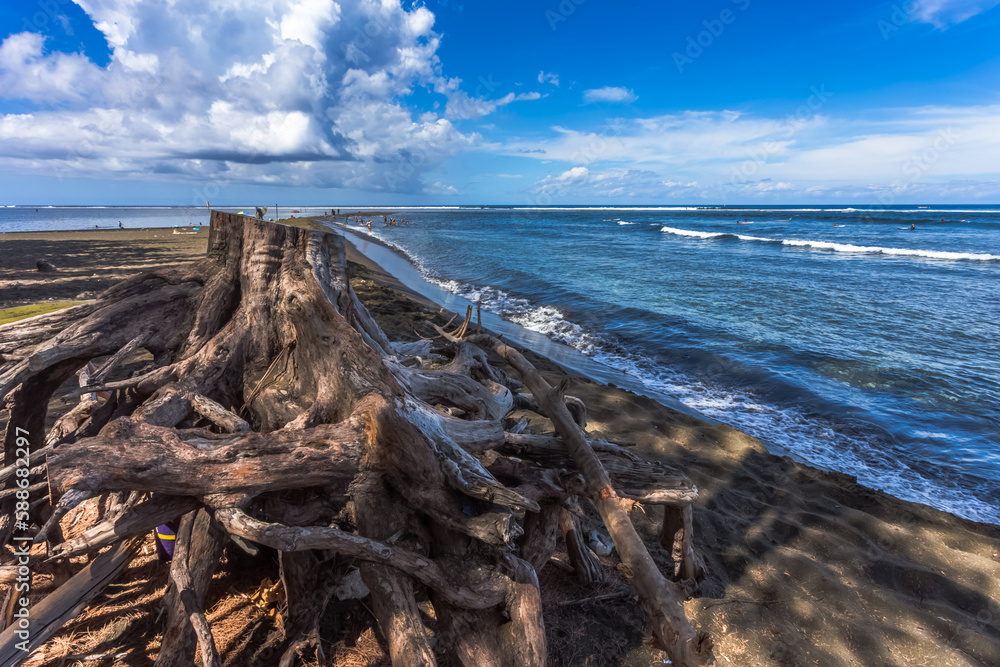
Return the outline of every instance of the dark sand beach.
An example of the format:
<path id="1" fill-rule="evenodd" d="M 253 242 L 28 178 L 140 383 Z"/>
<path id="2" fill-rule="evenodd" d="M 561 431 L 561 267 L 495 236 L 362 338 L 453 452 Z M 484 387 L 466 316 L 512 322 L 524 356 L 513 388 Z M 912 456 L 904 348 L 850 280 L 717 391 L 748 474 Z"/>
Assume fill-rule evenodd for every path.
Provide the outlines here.
<path id="1" fill-rule="evenodd" d="M 1000 527 L 975 523 L 860 486 L 849 476 L 816 469 L 769 453 L 759 441 L 725 425 L 711 425 L 634 394 L 573 376 L 568 391 L 588 404 L 588 432 L 613 442 L 633 443 L 637 455 L 681 467 L 701 490 L 694 511 L 696 544 L 709 569 L 700 595 L 685 603 L 689 618 L 714 638 L 719 665 L 816 665 L 823 667 L 1000 666 Z M 0 234 L 0 308 L 89 296 L 136 272 L 195 260 L 206 248 L 207 230 L 195 235 L 175 235 L 160 229 Z M 648 632 L 614 553 L 602 559 L 610 574 L 598 591 L 579 585 L 560 563 L 552 562 L 540 571 L 550 665 L 663 665 L 665 654 L 647 647 Z M 151 540 L 118 582 L 25 663 L 32 665 L 74 664 L 84 656 L 98 656 L 85 664 L 147 665 L 155 659 L 159 645 L 158 600 L 167 583 L 167 567 L 156 561 Z M 206 600 L 207 614 L 226 665 L 265 664 L 263 649 L 280 638 L 272 617 L 249 600 L 265 577 L 276 578 L 277 565 L 225 562 L 216 574 Z M 349 248 L 353 287 L 391 340 L 412 340 L 451 318 Z M 362 601 L 331 604 L 321 628 L 330 665 L 387 665 L 388 657 Z M 631 515 L 655 559 L 665 567 L 671 562 L 657 540 L 661 509 L 637 507 Z M 81 533 L 95 514 L 94 501 L 88 501 L 62 521 L 67 538 Z M 53 589 L 52 576 L 41 568 L 31 593 L 39 599 Z M 527 352 L 551 380 L 566 376 L 561 369 Z M 542 434 L 552 430 L 550 422 L 533 414 L 528 429 Z M 59 271 L 40 274 L 34 264 L 47 258 Z M 65 405 L 56 401 L 49 413 L 50 422 Z"/>
<path id="2" fill-rule="evenodd" d="M 130 275 L 142 270 L 152 270 L 190 261 L 207 249 L 208 229 L 204 228 L 194 234 L 185 228 L 181 234 L 175 234 L 169 228 L 92 230 L 56 232 L 0 232 L 0 309 L 47 301 L 75 299 L 81 295 L 98 293 Z M 49 261 L 56 269 L 53 273 L 44 273 L 37 270 L 36 263 L 41 260 Z"/>

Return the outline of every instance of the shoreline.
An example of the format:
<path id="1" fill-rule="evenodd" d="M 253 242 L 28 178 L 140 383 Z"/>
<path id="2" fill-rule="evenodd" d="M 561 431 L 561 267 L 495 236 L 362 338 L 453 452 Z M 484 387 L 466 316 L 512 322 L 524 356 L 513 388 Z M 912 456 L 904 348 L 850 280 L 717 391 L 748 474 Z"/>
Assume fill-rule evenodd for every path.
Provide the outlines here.
<path id="1" fill-rule="evenodd" d="M 689 617 L 715 638 L 720 663 L 756 665 L 787 664 L 858 665 L 883 664 L 1000 665 L 1000 526 L 978 523 L 864 487 L 849 475 L 824 471 L 769 452 L 760 441 L 725 425 L 707 423 L 640 395 L 572 374 L 568 391 L 588 404 L 588 431 L 595 437 L 634 444 L 636 454 L 683 468 L 698 486 L 701 496 L 695 504 L 695 544 L 705 558 L 708 571 L 702 595 L 687 603 Z M 436 317 L 439 305 L 396 280 L 387 270 L 348 245 L 348 259 L 360 268 L 351 283 L 392 341 L 416 336 L 407 329 L 417 320 Z M 92 275 L 98 262 L 117 275 L 119 268 L 141 265 L 136 271 L 157 266 L 164 241 L 153 228 L 145 238 L 124 239 L 152 253 L 146 265 L 128 259 L 138 248 L 105 248 L 99 239 L 54 238 L 55 232 L 20 233 L 39 238 L 18 240 L 37 244 L 18 246 L 23 271 L 30 272 L 38 250 L 63 242 L 63 249 L 82 255 L 75 270 L 85 279 L 100 280 Z M 642 535 L 655 541 L 658 513 L 631 512 Z M 637 640 L 619 665 L 647 665 L 651 653 Z M 557 612 L 599 618 L 619 612 L 611 604 Z M 185 261 L 197 260 L 197 248 L 169 249 Z M 539 364 L 547 375 L 564 376 L 555 363 Z M 541 572 L 542 586 L 554 575 L 549 567 Z M 0 253 L 7 251 L 8 235 L 0 235 Z M 622 619 L 614 619 L 616 632 L 625 632 Z M 85 233 L 113 234 L 124 230 L 96 230 Z M 529 428 L 544 430 L 547 424 L 538 421 Z M 203 236 L 176 236 L 207 241 L 207 229 Z"/>
<path id="2" fill-rule="evenodd" d="M 976 522 L 1000 525 L 994 499 L 999 500 L 988 479 L 956 471 L 949 473 L 944 469 L 911 469 L 904 461 L 894 465 L 888 453 L 885 463 L 869 470 L 856 450 L 847 450 L 848 462 L 838 466 L 838 451 L 833 447 L 820 450 L 823 455 L 818 460 L 785 441 L 791 436 L 783 430 L 772 431 L 728 413 L 706 415 L 672 395 L 661 392 L 648 374 L 629 375 L 619 370 L 614 357 L 610 360 L 586 355 L 571 344 L 563 342 L 490 314 L 491 328 L 555 361 L 571 372 L 580 374 L 613 387 L 621 387 L 712 424 L 726 423 L 757 438 L 776 456 L 789 456 L 800 463 L 821 469 L 859 477 L 865 485 L 907 501 L 925 504 Z M 465 312 L 470 292 L 475 286 L 455 290 L 442 284 L 447 278 L 426 278 L 424 269 L 399 246 L 365 230 L 363 226 L 338 224 L 327 225 L 357 246 L 365 246 L 361 253 L 369 255 L 400 282 L 437 304 L 442 304 L 453 312 Z M 536 303 L 530 307 L 540 311 L 549 306 Z M 789 407 L 783 406 L 775 409 L 778 414 Z M 873 431 L 883 428 L 874 421 Z M 577 327 L 568 316 L 565 321 Z M 703 394 L 688 394 L 697 397 Z"/>
<path id="3" fill-rule="evenodd" d="M 593 360 L 572 347 L 488 312 L 482 312 L 484 325 L 547 358 L 569 373 L 578 375 L 615 387 L 620 387 L 655 400 L 665 406 L 711 424 L 723 423 L 698 411 L 663 393 L 650 389 L 639 380 L 622 371 Z M 448 291 L 426 280 L 409 257 L 380 238 L 338 223 L 338 227 L 329 227 L 331 231 L 345 237 L 349 247 L 353 248 L 356 255 L 375 265 L 396 284 L 409 294 L 413 294 L 439 308 L 462 315 L 468 305 L 476 305 L 462 296 Z M 357 241 L 377 246 L 385 251 L 368 251 L 357 248 Z"/>

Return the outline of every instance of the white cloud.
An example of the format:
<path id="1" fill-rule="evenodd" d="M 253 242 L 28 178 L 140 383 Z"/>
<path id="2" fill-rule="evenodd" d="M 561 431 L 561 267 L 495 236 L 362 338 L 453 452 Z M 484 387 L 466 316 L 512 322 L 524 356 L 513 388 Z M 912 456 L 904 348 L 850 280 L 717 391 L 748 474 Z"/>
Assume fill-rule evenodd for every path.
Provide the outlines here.
<path id="1" fill-rule="evenodd" d="M 80 54 L 57 53 L 47 56 L 43 55 L 44 38 L 39 34 L 24 32 L 8 36 L 0 45 L 0 96 L 23 99 L 44 103 L 57 103 L 84 100 L 86 90 L 94 86 L 101 74 L 101 69 Z"/>
<path id="2" fill-rule="evenodd" d="M 636 100 L 637 97 L 632 90 L 622 87 L 603 87 L 596 89 L 590 89 L 585 91 L 583 97 L 585 103 L 596 103 L 600 102 L 617 103 L 630 103 Z"/>
<path id="3" fill-rule="evenodd" d="M 761 117 L 732 112 L 694 112 L 617 121 L 590 130 L 553 127 L 550 136 L 534 141 L 517 141 L 491 148 L 504 154 L 560 163 L 573 167 L 538 182 L 535 187 L 549 194 L 592 187 L 611 196 L 632 196 L 630 192 L 647 192 L 648 196 L 683 197 L 720 201 L 754 197 L 784 197 L 790 200 L 820 197 L 862 199 L 881 191 L 927 197 L 937 194 L 954 198 L 967 191 L 970 198 L 996 196 L 1000 170 L 1000 105 L 965 107 L 929 107 L 884 110 L 867 114 L 877 119 L 831 117 L 803 114 L 780 117 Z M 675 186 L 699 183 L 683 191 L 675 187 L 660 188 L 653 179 L 655 174 L 669 174 L 662 184 Z M 621 181 L 617 190 L 609 185 L 617 178 Z"/>
<path id="4" fill-rule="evenodd" d="M 458 189 L 453 186 L 441 183 L 440 181 L 436 181 L 435 183 L 424 188 L 424 192 L 427 194 L 436 195 L 454 195 L 459 194 Z"/>
<path id="5" fill-rule="evenodd" d="M 399 0 L 255 0 L 238 5 L 180 0 L 77 0 L 105 36 L 112 51 L 108 67 L 98 67 L 81 54 L 44 53 L 42 36 L 28 32 L 9 36 L 0 45 L 0 98 L 30 100 L 38 109 L 22 115 L 0 115 L 0 154 L 6 170 L 63 175 L 128 178 L 155 175 L 186 180 L 209 179 L 216 183 L 275 183 L 423 193 L 422 175 L 455 153 L 481 141 L 479 135 L 459 132 L 448 118 L 434 113 L 413 114 L 404 101 L 416 85 L 439 89 L 445 81 L 437 52 L 441 38 L 433 31 L 434 15 L 424 7 L 405 9 Z M 495 108 L 519 99 L 537 99 L 537 92 L 485 102 Z M 455 81 L 449 94 L 464 95 Z"/>
<path id="6" fill-rule="evenodd" d="M 517 94 L 510 93 L 500 98 L 491 100 L 471 97 L 462 91 L 459 90 L 449 94 L 446 109 L 446 117 L 461 120 L 478 118 L 493 113 L 497 109 L 516 101 L 531 101 L 539 99 L 544 96 L 537 92 L 533 92 Z"/>
<path id="7" fill-rule="evenodd" d="M 324 51 L 322 42 L 327 31 L 336 23 L 340 15 L 340 6 L 332 0 L 303 0 L 291 5 L 290 10 L 280 19 L 280 34 L 282 39 L 291 40 L 297 40 L 308 46 L 312 47 L 319 52 Z"/>
<path id="8" fill-rule="evenodd" d="M 912 5 L 913 19 L 922 22 L 930 23 L 939 28 L 945 28 L 963 22 L 1000 4 L 1000 0 L 914 0 Z"/>
<path id="9" fill-rule="evenodd" d="M 637 198 L 652 199 L 690 195 L 698 189 L 698 182 L 680 182 L 664 178 L 657 173 L 649 170 L 629 169 L 613 169 L 593 171 L 585 167 L 574 167 L 556 176 L 548 176 L 534 184 L 531 189 L 532 194 L 575 200 L 581 198 L 596 197 L 616 199 L 633 199 Z"/>
<path id="10" fill-rule="evenodd" d="M 544 71 L 540 71 L 538 78 L 538 82 L 543 84 L 547 82 L 557 87 L 559 86 L 560 82 L 558 74 L 552 73 L 545 73 Z"/>

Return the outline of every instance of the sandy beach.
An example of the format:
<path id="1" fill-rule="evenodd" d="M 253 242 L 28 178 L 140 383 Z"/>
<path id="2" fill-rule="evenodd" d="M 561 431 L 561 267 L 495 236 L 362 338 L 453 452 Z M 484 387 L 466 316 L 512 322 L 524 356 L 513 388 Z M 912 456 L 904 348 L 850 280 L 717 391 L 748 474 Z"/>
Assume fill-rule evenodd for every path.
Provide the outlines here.
<path id="1" fill-rule="evenodd" d="M 170 228 L 157 229 L 125 229 L 52 232 L 0 232 L 0 309 L 46 301 L 82 299 L 89 298 L 125 278 L 143 270 L 153 270 L 186 262 L 203 253 L 207 247 L 208 229 L 204 228 L 195 233 L 185 229 L 182 234 L 174 234 Z M 38 271 L 36 263 L 43 260 L 51 263 L 57 270 L 47 273 Z"/>
<path id="2" fill-rule="evenodd" d="M 714 638 L 719 665 L 817 665 L 823 667 L 1000 666 L 1000 527 L 972 522 L 861 486 L 850 476 L 820 470 L 769 453 L 758 440 L 725 425 L 712 425 L 617 388 L 571 376 L 569 392 L 588 404 L 588 433 L 612 442 L 629 443 L 638 455 L 682 468 L 700 488 L 695 507 L 695 543 L 709 569 L 700 595 L 685 604 L 690 619 Z M 130 274 L 196 260 L 206 247 L 208 230 L 192 235 L 173 235 L 169 229 L 0 234 L 0 309 L 55 300 L 88 299 Z M 664 653 L 646 647 L 647 631 L 613 553 L 601 560 L 616 574 L 602 585 L 600 601 L 555 562 L 540 571 L 551 665 L 663 665 Z M 166 586 L 167 568 L 156 562 L 150 542 L 121 580 L 121 588 L 101 597 L 25 664 L 57 664 L 65 656 L 109 655 L 96 664 L 146 665 L 154 659 L 160 642 L 155 605 L 145 611 L 136 606 L 156 599 Z M 272 619 L 245 600 L 270 573 L 226 562 L 216 574 L 205 605 L 226 665 L 250 664 L 271 635 Z M 434 334 L 430 323 L 443 324 L 452 316 L 411 291 L 348 246 L 353 288 L 392 341 L 407 341 Z M 382 641 L 370 633 L 364 605 L 350 602 L 331 605 L 327 616 L 340 616 L 324 626 L 329 664 L 389 665 Z M 658 563 L 671 561 L 657 541 L 661 509 L 636 507 L 631 516 Z M 65 518 L 67 537 L 79 533 L 93 507 L 89 502 Z M 562 369 L 529 352 L 528 356 L 551 380 L 566 377 Z M 533 415 L 528 430 L 542 434 L 553 430 L 548 421 Z M 42 575 L 32 590 L 39 598 L 52 589 L 52 578 Z M 261 630 L 247 637 L 236 632 L 255 617 Z M 58 271 L 41 273 L 34 264 L 44 258 Z"/>

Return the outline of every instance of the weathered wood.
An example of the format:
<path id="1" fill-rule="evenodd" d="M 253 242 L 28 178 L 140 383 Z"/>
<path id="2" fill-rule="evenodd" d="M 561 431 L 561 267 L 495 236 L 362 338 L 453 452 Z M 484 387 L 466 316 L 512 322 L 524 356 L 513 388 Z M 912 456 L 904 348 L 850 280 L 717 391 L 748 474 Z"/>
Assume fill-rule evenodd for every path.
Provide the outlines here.
<path id="1" fill-rule="evenodd" d="M 176 533 L 175 547 L 170 570 L 171 582 L 164 599 L 167 620 L 156 663 L 157 667 L 185 667 L 194 663 L 195 649 L 199 647 L 202 667 L 221 667 L 221 661 L 203 607 L 202 601 L 223 550 L 225 536 L 205 509 L 185 514 Z"/>
<path id="2" fill-rule="evenodd" d="M 29 466 L 32 470 L 32 474 L 34 474 L 34 470 L 38 465 L 53 448 L 50 446 L 45 446 L 35 451 L 31 452 L 29 459 Z M 20 467 L 16 462 L 6 466 L 0 470 L 0 484 L 6 482 L 10 477 L 14 475 L 16 471 Z"/>
<path id="3" fill-rule="evenodd" d="M 433 667 L 437 665 L 426 631 L 421 619 L 410 578 L 394 568 L 374 563 L 365 563 L 360 566 L 361 575 L 370 592 L 372 608 L 389 648 L 389 654 L 394 667 Z M 406 528 L 407 516 L 390 498 L 391 491 L 375 473 L 363 474 L 351 489 L 355 504 L 359 531 L 368 538 L 386 540 L 402 534 Z"/>
<path id="4" fill-rule="evenodd" d="M 696 631 L 687 618 L 683 606 L 683 596 L 674 584 L 663 577 L 635 530 L 619 497 L 612 486 L 611 480 L 593 449 L 588 445 L 585 433 L 576 423 L 564 402 L 562 393 L 552 388 L 520 353 L 490 335 L 474 335 L 466 340 L 497 352 L 517 371 L 546 415 L 551 419 L 587 483 L 588 496 L 600 513 L 623 562 L 631 573 L 631 583 L 653 625 L 654 634 L 675 665 L 690 667 L 715 664 L 711 649 L 712 643 L 707 634 Z"/>
<path id="5" fill-rule="evenodd" d="M 585 539 L 578 516 L 567 507 L 562 507 L 559 517 L 559 524 L 562 537 L 567 549 L 570 563 L 573 567 L 577 577 L 582 583 L 589 585 L 597 584 L 604 580 L 604 573 L 600 562 L 590 550 Z M 569 506 L 578 511 L 575 501 L 571 501 Z"/>
<path id="6" fill-rule="evenodd" d="M 444 371 L 410 369 L 396 364 L 393 368 L 394 374 L 412 395 L 431 405 L 440 404 L 456 407 L 467 412 L 471 418 L 494 420 L 503 417 L 513 407 L 513 396 L 507 388 L 497 383 L 487 381 L 488 385 L 483 385 L 468 377 Z"/>
<path id="7" fill-rule="evenodd" d="M 213 400 L 196 393 L 190 396 L 191 405 L 195 412 L 206 418 L 225 432 L 246 432 L 251 430 L 249 423 Z"/>
<path id="8" fill-rule="evenodd" d="M 24 631 L 16 624 L 9 627 L 0 635 L 0 666 L 13 667 L 20 664 L 50 637 L 84 609 L 88 603 L 116 578 L 129 563 L 141 545 L 142 539 L 134 539 L 115 546 L 110 550 L 100 555 L 70 580 L 40 602 L 31 607 L 29 629 L 25 635 L 17 634 Z M 17 646 L 26 641 L 27 652 Z"/>
<path id="9" fill-rule="evenodd" d="M 472 587 L 448 575 L 443 567 L 433 560 L 422 555 L 333 528 L 315 526 L 307 527 L 292 527 L 268 523 L 255 519 L 236 509 L 215 510 L 215 516 L 229 532 L 254 542 L 285 551 L 297 551 L 311 549 L 329 549 L 363 560 L 392 566 L 408 574 L 422 583 L 436 590 L 452 604 L 470 609 L 489 608 L 497 605 L 503 600 L 504 592 L 488 583 Z"/>
<path id="10" fill-rule="evenodd" d="M 134 352 L 143 345 L 148 336 L 148 332 L 142 332 L 128 342 L 105 362 L 100 368 L 90 374 L 86 384 L 89 386 L 98 386 L 106 382 L 111 373 L 116 369 L 124 362 L 129 359 Z"/>
<path id="11" fill-rule="evenodd" d="M 94 304 L 85 304 L 67 309 L 20 320 L 16 322 L 0 325 L 0 354 L 4 359 L 15 358 L 25 358 L 30 355 L 31 348 L 52 338 L 65 328 L 89 315 L 94 309 Z"/>
<path id="12" fill-rule="evenodd" d="M 536 571 L 540 571 L 556 550 L 560 533 L 560 517 L 562 510 L 561 503 L 542 503 L 540 513 L 527 513 L 524 523 L 524 533 L 519 542 L 519 551 L 520 557 L 530 564 Z"/>
<path id="13" fill-rule="evenodd" d="M 365 437 L 366 422 L 361 416 L 339 424 L 317 426 L 313 429 L 267 433 L 216 434 L 203 429 L 175 430 L 125 418 L 114 421 L 97 436 L 62 445 L 49 456 L 49 475 L 53 488 L 63 492 L 70 490 L 143 490 L 175 495 L 201 496 L 216 493 L 226 493 L 251 488 L 258 492 L 323 485 L 346 487 L 355 476 Z M 119 442 L 128 442 L 128 447 L 117 447 Z"/>
<path id="14" fill-rule="evenodd" d="M 503 612 L 494 609 L 472 610 L 455 609 L 432 596 L 442 629 L 443 640 L 449 645 L 452 661 L 465 667 L 544 667 L 547 655 L 541 604 L 536 572 L 528 563 L 516 557 L 507 555 L 505 563 L 510 576 L 507 580 Z"/>
<path id="15" fill-rule="evenodd" d="M 699 497 L 697 489 L 687 476 L 665 465 L 641 459 L 624 448 L 602 440 L 586 439 L 609 476 L 620 496 L 650 504 L 691 502 Z M 500 451 L 540 462 L 547 467 L 573 467 L 573 462 L 559 438 L 544 435 L 507 433 Z"/>
<path id="16" fill-rule="evenodd" d="M 3 464 L 16 466 L 19 455 L 30 454 L 44 448 L 45 422 L 49 401 L 57 388 L 74 374 L 81 365 L 77 362 L 63 360 L 41 370 L 22 376 L 19 382 L 8 388 L 14 392 L 7 397 L 9 404 L 8 421 L 4 435 Z M 8 497 L 0 502 L 0 549 L 8 542 L 13 532 L 14 525 L 14 498 Z M 0 386 L 0 406 L 9 390 Z M 6 487 L 14 488 L 13 480 L 8 480 Z"/>
<path id="17" fill-rule="evenodd" d="M 284 631 L 285 637 L 291 640 L 279 662 L 279 667 L 292 667 L 298 657 L 305 658 L 306 650 L 314 649 L 317 664 L 323 665 L 326 661 L 320 640 L 319 625 L 323 612 L 333 593 L 334 587 L 330 585 L 317 587 L 317 582 L 321 581 L 321 561 L 310 551 L 286 552 L 282 551 L 278 553 L 282 584 L 285 594 L 287 609 Z"/>
<path id="18" fill-rule="evenodd" d="M 70 490 L 63 496 L 54 508 L 50 517 L 35 536 L 34 540 L 36 543 L 44 541 L 48 538 L 48 534 L 58 527 L 59 521 L 70 511 L 94 495 L 92 491 L 84 491 Z"/>
<path id="19" fill-rule="evenodd" d="M 704 563 L 695 549 L 693 539 L 693 511 L 690 503 L 681 505 L 664 505 L 664 516 L 660 536 L 661 545 L 670 552 L 674 562 L 673 577 L 675 581 L 687 581 L 692 594 L 697 590 L 697 583 L 703 580 L 705 576 Z"/>
<path id="20" fill-rule="evenodd" d="M 92 526 L 80 535 L 50 549 L 50 560 L 71 558 L 89 552 L 97 550 L 115 542 L 146 533 L 156 527 L 198 508 L 199 502 L 193 498 L 155 494 L 148 500 L 144 501 Z"/>
<path id="21" fill-rule="evenodd" d="M 482 349 L 467 343 L 452 343 L 456 354 L 449 362 L 440 367 L 440 371 L 467 376 L 478 382 L 492 382 L 498 384 L 506 384 L 506 377 L 491 366 L 485 353 Z"/>
<path id="22" fill-rule="evenodd" d="M 563 395 L 563 400 L 574 421 L 581 429 L 586 428 L 586 406 L 584 402 L 577 397 L 568 395 Z M 545 416 L 549 416 L 545 411 L 544 402 L 540 403 L 531 393 L 525 392 L 520 392 L 514 397 L 515 408 L 529 410 Z"/>

